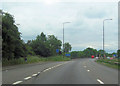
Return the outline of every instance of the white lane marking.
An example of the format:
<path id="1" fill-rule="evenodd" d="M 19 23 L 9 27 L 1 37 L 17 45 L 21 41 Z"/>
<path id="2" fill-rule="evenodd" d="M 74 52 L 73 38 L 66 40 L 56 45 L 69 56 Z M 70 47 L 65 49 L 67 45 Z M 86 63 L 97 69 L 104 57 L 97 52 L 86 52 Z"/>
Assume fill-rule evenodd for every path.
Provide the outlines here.
<path id="1" fill-rule="evenodd" d="M 89 72 L 91 70 L 86 70 Z"/>
<path id="2" fill-rule="evenodd" d="M 32 77 L 28 77 L 24 78 L 24 80 L 27 80 L 31 78 Z"/>
<path id="3" fill-rule="evenodd" d="M 55 68 L 64 64 L 68 63 L 69 62 L 65 62 L 67 63 L 59 64 L 50 68 L 44 70 L 43 72 L 45 72 L 53 68 Z M 22 81 L 18 81 L 14 83 L 12 84 L 14 85 L 24 82 Z M 27 80 L 33 77 L 27 77 L 25 78 L 23 79 L 25 80 Z M 36 76 L 41 73 L 39 72 L 36 74 L 31 75 L 34 76 Z M 6 71 L 8 71 L 7 69 Z"/>
<path id="4" fill-rule="evenodd" d="M 85 66 L 84 66 L 85 68 L 87 67 Z"/>
<path id="5" fill-rule="evenodd" d="M 40 74 L 40 72 L 37 73 Z"/>
<path id="6" fill-rule="evenodd" d="M 64 64 L 69 63 L 67 62 L 65 63 L 59 64 L 52 67 L 44 70 L 43 72 L 45 72 L 51 69 L 55 68 Z"/>
<path id="7" fill-rule="evenodd" d="M 32 76 L 37 76 L 37 74 L 33 74 Z"/>
<path id="8" fill-rule="evenodd" d="M 58 65 L 56 65 L 56 67 L 60 66 L 60 64 Z"/>
<path id="9" fill-rule="evenodd" d="M 53 68 L 55 67 L 50 67 Z"/>
<path id="10" fill-rule="evenodd" d="M 46 69 L 42 72 L 45 72 L 49 70 L 50 69 Z"/>
<path id="11" fill-rule="evenodd" d="M 18 81 L 12 84 L 15 85 L 20 83 L 24 81 Z"/>
<path id="12" fill-rule="evenodd" d="M 46 70 L 42 71 L 45 72 L 46 72 Z"/>
<path id="13" fill-rule="evenodd" d="M 53 66 L 54 69 L 56 66 Z"/>
<path id="14" fill-rule="evenodd" d="M 96 80 L 101 84 L 105 84 L 99 79 Z"/>
<path id="15" fill-rule="evenodd" d="M 52 68 L 47 68 L 50 70 Z"/>

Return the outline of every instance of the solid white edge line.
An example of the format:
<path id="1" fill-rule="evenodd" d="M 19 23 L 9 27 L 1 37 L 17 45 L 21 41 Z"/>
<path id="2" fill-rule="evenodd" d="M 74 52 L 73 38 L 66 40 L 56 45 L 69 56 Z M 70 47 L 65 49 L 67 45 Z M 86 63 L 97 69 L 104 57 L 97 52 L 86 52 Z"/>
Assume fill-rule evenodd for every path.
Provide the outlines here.
<path id="1" fill-rule="evenodd" d="M 101 84 L 105 84 L 99 79 L 96 80 Z"/>
<path id="2" fill-rule="evenodd" d="M 15 85 L 20 83 L 24 81 L 18 81 L 12 84 Z"/>

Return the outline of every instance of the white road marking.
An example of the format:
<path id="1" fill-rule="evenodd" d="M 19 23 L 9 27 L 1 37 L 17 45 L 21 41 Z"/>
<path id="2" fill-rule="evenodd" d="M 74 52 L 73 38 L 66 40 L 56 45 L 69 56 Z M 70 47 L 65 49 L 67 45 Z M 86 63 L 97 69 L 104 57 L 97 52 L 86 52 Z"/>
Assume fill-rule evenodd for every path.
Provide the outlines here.
<path id="1" fill-rule="evenodd" d="M 84 66 L 85 68 L 87 67 L 85 66 Z"/>
<path id="2" fill-rule="evenodd" d="M 33 74 L 32 76 L 37 76 L 37 74 Z"/>
<path id="3" fill-rule="evenodd" d="M 96 80 L 101 84 L 105 84 L 99 79 Z"/>
<path id="4" fill-rule="evenodd" d="M 24 80 L 27 80 L 31 78 L 32 77 L 28 77 L 24 78 Z"/>
<path id="5" fill-rule="evenodd" d="M 37 73 L 40 74 L 40 72 Z"/>
<path id="6" fill-rule="evenodd" d="M 43 72 L 45 72 L 53 68 L 55 68 L 64 64 L 69 63 L 67 62 L 65 63 L 59 64 L 50 68 L 44 70 Z M 22 81 L 18 81 L 14 83 L 12 84 L 14 85 L 24 82 Z M 33 77 L 27 77 L 25 78 L 23 79 L 25 80 L 27 80 Z M 39 72 L 36 74 L 31 75 L 34 76 L 36 76 L 41 73 Z M 6 72 L 8 71 L 7 69 Z"/>
<path id="7" fill-rule="evenodd" d="M 59 64 L 52 67 L 44 70 L 43 72 L 45 72 L 51 69 L 55 68 L 64 64 L 69 63 L 67 62 L 65 63 Z"/>
<path id="8" fill-rule="evenodd" d="M 18 81 L 12 84 L 15 85 L 20 83 L 24 81 Z"/>
<path id="9" fill-rule="evenodd" d="M 86 70 L 89 72 L 91 70 Z"/>
<path id="10" fill-rule="evenodd" d="M 50 69 L 46 69 L 42 72 L 45 72 L 49 70 Z"/>
<path id="11" fill-rule="evenodd" d="M 53 66 L 54 69 L 56 66 Z"/>
<path id="12" fill-rule="evenodd" d="M 58 65 L 56 65 L 56 67 L 60 66 L 60 64 Z"/>
<path id="13" fill-rule="evenodd" d="M 52 68 L 47 68 L 50 70 Z"/>
<path id="14" fill-rule="evenodd" d="M 53 68 L 55 67 L 50 67 Z"/>

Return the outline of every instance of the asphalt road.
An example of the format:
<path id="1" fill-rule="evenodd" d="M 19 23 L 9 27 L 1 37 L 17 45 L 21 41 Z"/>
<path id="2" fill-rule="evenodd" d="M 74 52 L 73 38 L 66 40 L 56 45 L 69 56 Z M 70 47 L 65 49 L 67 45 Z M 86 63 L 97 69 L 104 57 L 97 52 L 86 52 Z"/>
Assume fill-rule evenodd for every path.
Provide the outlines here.
<path id="1" fill-rule="evenodd" d="M 118 84 L 118 71 L 117 69 L 113 69 L 102 65 L 95 62 L 94 61 L 93 59 L 75 59 L 75 60 L 64 62 L 49 62 L 34 64 L 28 65 L 16 66 L 12 68 L 6 69 L 4 69 L 2 73 L 3 77 L 3 84 Z"/>

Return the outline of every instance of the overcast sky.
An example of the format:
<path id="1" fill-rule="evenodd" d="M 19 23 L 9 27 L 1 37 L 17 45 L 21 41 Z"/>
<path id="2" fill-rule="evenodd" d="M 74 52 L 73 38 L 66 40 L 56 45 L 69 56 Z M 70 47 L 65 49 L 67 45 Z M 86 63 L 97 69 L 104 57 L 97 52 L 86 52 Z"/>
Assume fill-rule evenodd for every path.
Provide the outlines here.
<path id="1" fill-rule="evenodd" d="M 63 37 L 62 31 L 63 28 L 62 23 L 65 22 L 72 22 L 68 24 L 65 24 L 65 42 L 69 42 L 72 46 L 72 51 L 78 50 L 82 50 L 88 47 L 99 49 L 97 50 L 102 49 L 102 40 L 103 20 L 106 19 L 112 18 L 114 20 L 110 21 L 105 21 L 105 50 L 108 52 L 113 52 L 117 50 L 118 48 L 118 5 L 117 1 L 110 0 L 110 1 L 107 0 L 103 2 L 96 2 L 94 1 L 88 2 L 85 0 L 85 2 L 81 2 L 77 0 L 65 1 L 60 1 L 60 0 L 56 2 L 55 0 L 44 0 L 46 1 L 32 2 L 34 1 L 28 2 L 7 2 L 2 3 L 2 9 L 6 12 L 8 12 L 14 16 L 17 25 L 19 22 L 19 30 L 22 34 L 22 39 L 25 41 L 35 39 L 36 36 L 43 32 L 47 35 L 54 35 L 59 39 L 62 41 L 62 35 Z M 102 0 L 97 0 L 100 1 Z"/>

